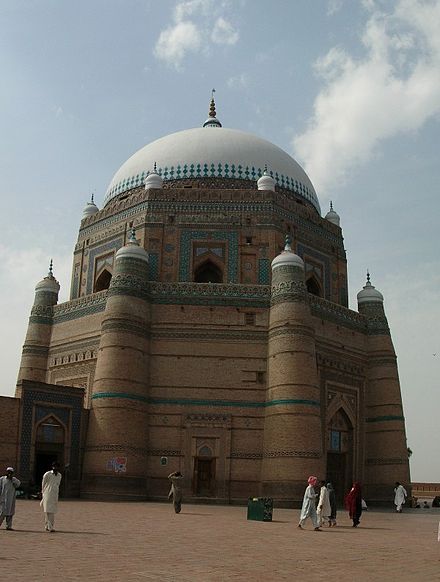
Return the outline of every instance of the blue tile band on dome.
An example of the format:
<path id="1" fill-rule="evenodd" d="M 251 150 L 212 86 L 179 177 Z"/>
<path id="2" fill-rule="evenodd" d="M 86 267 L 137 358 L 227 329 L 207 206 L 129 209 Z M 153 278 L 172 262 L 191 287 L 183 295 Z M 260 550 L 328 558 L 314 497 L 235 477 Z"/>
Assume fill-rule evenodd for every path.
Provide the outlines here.
<path id="1" fill-rule="evenodd" d="M 246 408 L 263 408 L 282 405 L 303 405 L 317 407 L 321 406 L 319 401 L 302 399 L 279 399 L 261 402 L 243 401 L 217 400 L 201 399 L 170 398 L 146 397 L 137 394 L 109 392 L 103 392 L 92 395 L 92 400 L 103 398 L 116 398 L 141 401 L 142 402 L 157 405 L 163 404 L 168 405 L 195 406 L 237 407 Z"/>
<path id="2" fill-rule="evenodd" d="M 249 166 L 244 166 L 219 162 L 209 164 L 201 162 L 196 164 L 157 167 L 157 173 L 162 177 L 164 181 L 194 178 L 229 178 L 247 180 L 256 180 L 263 175 L 264 168 Z M 311 191 L 309 187 L 295 179 L 284 175 L 277 172 L 269 171 L 269 175 L 273 178 L 279 187 L 292 191 L 312 204 L 320 213 L 321 211 L 319 202 L 315 193 Z M 104 202 L 104 206 L 112 199 L 120 194 L 132 189 L 143 185 L 151 171 L 146 170 L 137 175 L 125 178 L 110 188 L 107 192 Z"/>

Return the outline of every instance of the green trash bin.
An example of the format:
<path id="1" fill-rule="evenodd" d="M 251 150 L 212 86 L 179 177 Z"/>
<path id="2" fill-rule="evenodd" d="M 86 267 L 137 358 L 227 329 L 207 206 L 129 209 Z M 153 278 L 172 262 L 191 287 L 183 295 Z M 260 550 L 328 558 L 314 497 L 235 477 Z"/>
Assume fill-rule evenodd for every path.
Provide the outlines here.
<path id="1" fill-rule="evenodd" d="M 249 497 L 248 501 L 247 518 L 249 520 L 263 521 L 268 522 L 272 521 L 273 507 L 273 498 Z"/>

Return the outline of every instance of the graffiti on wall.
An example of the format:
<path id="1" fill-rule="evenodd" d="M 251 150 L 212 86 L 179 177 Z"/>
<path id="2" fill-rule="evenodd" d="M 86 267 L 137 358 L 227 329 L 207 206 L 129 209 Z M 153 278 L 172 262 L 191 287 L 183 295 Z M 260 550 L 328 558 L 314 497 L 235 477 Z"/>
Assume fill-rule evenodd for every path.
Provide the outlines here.
<path id="1" fill-rule="evenodd" d="M 127 457 L 114 457 L 107 460 L 107 471 L 118 473 L 126 472 L 127 468 Z"/>

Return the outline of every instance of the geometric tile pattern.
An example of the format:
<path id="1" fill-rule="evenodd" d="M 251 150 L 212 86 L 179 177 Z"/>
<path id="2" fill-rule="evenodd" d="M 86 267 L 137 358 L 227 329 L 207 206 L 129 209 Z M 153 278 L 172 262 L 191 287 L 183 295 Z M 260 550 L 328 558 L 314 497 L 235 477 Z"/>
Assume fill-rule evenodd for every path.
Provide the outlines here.
<path id="1" fill-rule="evenodd" d="M 204 241 L 211 240 L 219 240 L 228 242 L 228 263 L 227 267 L 228 283 L 238 283 L 238 233 L 235 231 L 184 231 L 181 234 L 180 247 L 179 281 L 191 281 L 191 252 L 192 248 L 191 241 L 196 240 Z"/>
<path id="2" fill-rule="evenodd" d="M 264 285 L 270 284 L 270 273 L 271 275 L 270 266 L 270 259 L 263 258 L 258 260 L 258 283 Z"/>
<path id="3" fill-rule="evenodd" d="M 20 473 L 24 480 L 28 481 L 32 476 L 30 472 L 32 445 L 32 437 L 34 424 L 48 414 L 52 414 L 58 417 L 70 431 L 70 474 L 75 479 L 79 478 L 80 444 L 81 419 L 83 398 L 82 394 L 74 395 L 47 392 L 36 389 L 24 389 L 21 400 L 22 406 L 20 460 Z M 71 417 L 71 426 L 69 426 Z M 50 406 L 52 404 L 58 406 Z"/>
<path id="4" fill-rule="evenodd" d="M 86 293 L 91 294 L 93 290 L 93 276 L 95 264 L 95 257 L 111 250 L 117 250 L 122 247 L 123 243 L 123 239 L 116 239 L 98 247 L 93 248 L 89 252 L 89 261 L 87 275 L 87 286 Z"/>
<path id="5" fill-rule="evenodd" d="M 169 180 L 175 180 L 191 178 L 218 178 L 252 180 L 254 181 L 261 177 L 265 168 L 244 166 L 219 162 L 217 163 L 203 163 L 178 165 L 167 167 L 158 167 L 157 171 L 164 181 Z M 320 206 L 316 194 L 299 181 L 275 172 L 269 170 L 269 173 L 278 186 L 294 192 L 314 205 L 320 213 Z M 104 207 L 110 199 L 124 192 L 143 185 L 150 171 L 144 171 L 139 174 L 132 176 L 126 178 L 114 186 L 105 194 Z"/>

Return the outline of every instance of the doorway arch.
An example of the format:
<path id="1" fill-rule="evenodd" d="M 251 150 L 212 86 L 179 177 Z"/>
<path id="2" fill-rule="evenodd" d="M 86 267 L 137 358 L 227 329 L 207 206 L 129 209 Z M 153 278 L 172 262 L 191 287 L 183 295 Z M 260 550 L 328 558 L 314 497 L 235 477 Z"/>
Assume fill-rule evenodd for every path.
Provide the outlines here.
<path id="1" fill-rule="evenodd" d="M 218 266 L 211 260 L 207 260 L 200 265 L 195 269 L 194 276 L 194 281 L 198 283 L 223 283 L 223 274 L 222 269 Z"/>
<path id="2" fill-rule="evenodd" d="M 354 449 L 354 425 L 348 413 L 342 404 L 334 413 L 331 417 L 327 425 L 327 480 L 332 483 L 335 490 L 336 497 L 339 504 L 343 502 L 345 493 L 351 488 L 353 477 Z"/>

